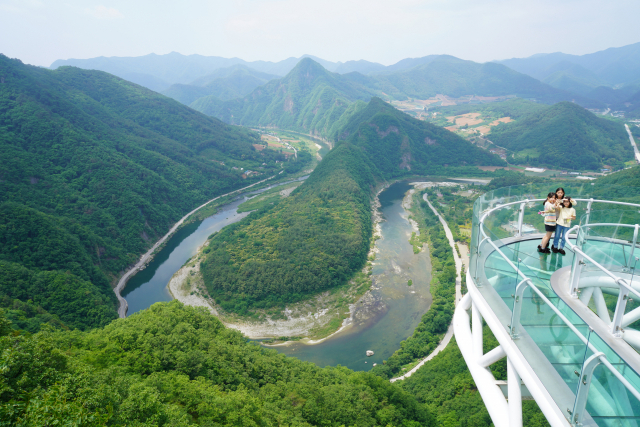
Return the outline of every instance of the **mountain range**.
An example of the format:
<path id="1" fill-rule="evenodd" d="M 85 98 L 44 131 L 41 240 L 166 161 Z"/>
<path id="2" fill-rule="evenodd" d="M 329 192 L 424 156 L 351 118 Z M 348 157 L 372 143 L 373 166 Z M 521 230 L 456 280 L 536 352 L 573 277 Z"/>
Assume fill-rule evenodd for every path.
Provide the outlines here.
<path id="1" fill-rule="evenodd" d="M 607 103 L 620 103 L 624 100 L 640 90 L 640 43 L 636 43 L 627 46 L 612 48 L 585 55 L 574 55 L 562 53 L 537 54 L 526 58 L 516 58 L 496 61 L 517 71 L 531 76 L 559 89 L 568 90 L 596 100 L 601 100 Z M 611 92 L 619 92 L 615 98 L 611 98 Z M 609 91 L 602 91 L 603 86 L 609 88 Z M 600 93 L 609 97 L 599 97 Z"/>
<path id="2" fill-rule="evenodd" d="M 629 99 L 640 90 L 640 42 L 632 45 L 609 49 L 585 55 L 573 55 L 561 53 L 539 54 L 526 58 L 515 58 L 482 64 L 464 61 L 445 55 L 430 55 L 419 58 L 407 58 L 388 66 L 364 60 L 333 62 L 310 55 L 288 58 L 279 62 L 261 61 L 247 61 L 237 58 L 195 55 L 184 55 L 174 52 L 164 55 L 151 54 L 139 57 L 121 57 L 57 60 L 49 67 L 75 66 L 80 68 L 102 70 L 172 97 L 188 105 L 200 97 L 211 96 L 224 100 L 245 96 L 269 79 L 286 76 L 302 59 L 311 58 L 328 71 L 339 74 L 357 73 L 374 79 L 366 80 L 374 94 L 402 99 L 406 97 L 424 97 L 435 92 L 450 96 L 495 93 L 519 94 L 547 103 L 563 100 L 573 100 L 586 107 L 602 108 L 606 105 L 616 109 L 629 110 Z M 508 78 L 521 80 L 519 85 L 495 85 L 491 77 L 506 78 L 506 70 L 492 69 L 493 64 L 502 64 L 513 70 L 538 80 L 525 82 L 524 77 L 513 75 Z M 430 68 L 433 76 L 438 68 L 447 74 L 437 75 L 434 80 L 421 75 L 420 68 L 428 68 L 432 62 L 438 64 Z M 216 84 L 211 81 L 204 83 L 208 76 L 227 73 Z M 561 91 L 556 93 L 547 88 L 541 91 L 541 82 Z M 464 84 L 452 84 L 461 77 L 465 80 Z M 229 76 L 231 68 L 236 71 L 234 77 Z M 449 67 L 442 66 L 448 59 Z M 449 93 L 450 88 L 459 91 Z M 452 66 L 454 60 L 461 61 Z"/>
<path id="3" fill-rule="evenodd" d="M 590 106 L 594 103 L 585 98 L 554 88 L 528 76 L 516 72 L 500 64 L 479 64 L 449 56 L 436 56 L 428 62 L 405 71 L 368 76 L 355 72 L 344 74 L 332 73 L 310 58 L 303 58 L 286 77 L 273 80 L 255 89 L 249 94 L 241 98 L 223 101 L 213 96 L 202 97 L 189 105 L 193 108 L 231 124 L 247 126 L 271 126 L 313 134 L 332 139 L 337 139 L 337 132 L 349 118 L 374 96 L 386 99 L 428 98 L 441 93 L 449 93 L 458 96 L 471 92 L 481 96 L 503 96 L 513 94 L 550 103 L 567 100 L 575 101 Z"/>

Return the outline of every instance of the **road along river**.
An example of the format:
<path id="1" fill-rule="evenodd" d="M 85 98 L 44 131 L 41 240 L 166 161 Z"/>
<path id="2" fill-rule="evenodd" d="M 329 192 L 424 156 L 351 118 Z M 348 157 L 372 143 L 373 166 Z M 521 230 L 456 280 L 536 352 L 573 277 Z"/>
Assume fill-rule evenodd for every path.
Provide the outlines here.
<path id="1" fill-rule="evenodd" d="M 262 189 L 247 193 L 231 203 L 220 207 L 217 213 L 201 222 L 187 225 L 171 235 L 167 243 L 146 267 L 132 277 L 124 276 L 120 281 L 123 285 L 122 296 L 116 293 L 122 300 L 120 308 L 125 310 L 120 313 L 121 317 L 149 307 L 152 303 L 173 300 L 167 289 L 167 284 L 175 272 L 197 252 L 198 247 L 202 245 L 212 233 L 220 230 L 224 227 L 240 220 L 249 214 L 247 213 L 237 213 L 237 207 L 251 196 L 265 191 L 271 188 L 289 183 L 293 181 L 287 181 Z M 151 249 L 141 260 L 136 267 L 143 265 L 153 251 Z M 304 176 L 295 180 L 300 182 L 308 177 Z M 172 230 L 182 223 L 188 216 L 180 221 Z M 154 251 L 164 239 L 154 245 Z M 137 271 L 135 267 L 129 274 Z"/>

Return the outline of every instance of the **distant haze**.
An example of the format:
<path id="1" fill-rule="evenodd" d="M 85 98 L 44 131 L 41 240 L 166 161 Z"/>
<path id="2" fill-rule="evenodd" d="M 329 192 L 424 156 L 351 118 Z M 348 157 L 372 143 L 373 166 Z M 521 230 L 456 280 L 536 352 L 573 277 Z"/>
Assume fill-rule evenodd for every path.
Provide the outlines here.
<path id="1" fill-rule="evenodd" d="M 103 56 L 139 56 L 151 53 L 164 54 L 174 51 L 187 55 L 192 54 L 273 61 L 310 54 L 335 62 L 364 59 L 388 65 L 408 57 L 420 57 L 432 54 L 448 54 L 478 62 L 527 56 L 537 53 L 558 51 L 580 55 L 640 41 L 637 18 L 640 14 L 640 2 L 636 0 L 601 1 L 591 0 L 396 0 L 392 1 L 368 0 L 256 0 L 167 2 L 110 0 L 85 1 L 0 0 L 0 53 L 35 65 L 48 66 L 57 59 L 88 58 Z"/>

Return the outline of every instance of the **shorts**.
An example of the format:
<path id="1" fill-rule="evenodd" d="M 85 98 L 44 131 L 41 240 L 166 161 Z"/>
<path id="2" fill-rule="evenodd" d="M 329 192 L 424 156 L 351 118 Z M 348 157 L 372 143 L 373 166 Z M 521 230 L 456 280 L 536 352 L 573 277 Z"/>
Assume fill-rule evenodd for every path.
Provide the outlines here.
<path id="1" fill-rule="evenodd" d="M 548 232 L 555 232 L 556 230 L 556 225 L 549 225 L 545 224 L 545 231 Z"/>

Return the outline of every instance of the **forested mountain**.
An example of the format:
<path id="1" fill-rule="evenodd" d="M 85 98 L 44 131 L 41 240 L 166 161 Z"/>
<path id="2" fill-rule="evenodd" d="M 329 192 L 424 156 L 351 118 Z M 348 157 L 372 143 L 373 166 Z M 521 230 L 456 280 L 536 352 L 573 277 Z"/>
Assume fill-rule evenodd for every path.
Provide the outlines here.
<path id="1" fill-rule="evenodd" d="M 420 58 L 426 62 L 408 70 L 387 74 L 365 75 L 355 72 L 342 75 L 329 72 L 310 58 L 303 59 L 285 78 L 272 81 L 255 89 L 249 96 L 224 102 L 214 96 L 197 99 L 190 106 L 195 109 L 229 123 L 250 126 L 270 126 L 335 138 L 337 132 L 361 106 L 356 101 L 367 101 L 373 96 L 383 96 L 387 98 L 405 99 L 409 97 L 424 99 L 443 93 L 455 96 L 474 94 L 481 96 L 515 95 L 534 98 L 546 102 L 579 98 L 575 95 L 555 89 L 532 78 L 513 71 L 504 66 L 492 63 L 480 64 L 447 56 Z M 592 105 L 591 101 L 580 98 L 587 105 Z"/>
<path id="2" fill-rule="evenodd" d="M 625 105 L 628 117 L 633 117 L 640 118 L 640 90 L 633 95 L 625 100 Z"/>
<path id="3" fill-rule="evenodd" d="M 372 188 L 385 180 L 417 173 L 480 173 L 478 169 L 463 166 L 505 164 L 502 160 L 476 147 L 449 131 L 410 117 L 375 97 L 359 112 L 355 114 L 339 133 L 342 140 L 327 155 L 306 181 L 289 196 L 275 205 L 253 213 L 241 221 L 214 235 L 205 251 L 207 259 L 200 265 L 206 287 L 215 300 L 226 310 L 246 315 L 253 309 L 277 306 L 307 298 L 322 291 L 344 284 L 354 273 L 363 267 L 370 245 Z"/>
<path id="4" fill-rule="evenodd" d="M 421 99 L 425 99 L 440 94 L 444 94 L 455 97 L 473 94 L 480 96 L 492 96 L 515 95 L 525 98 L 534 98 L 542 102 L 548 103 L 574 99 L 584 105 L 590 105 L 594 102 L 554 88 L 526 75 L 516 72 L 501 64 L 491 63 L 478 64 L 472 61 L 467 61 L 446 55 L 440 55 L 422 64 L 407 70 L 376 76 L 380 82 L 382 90 L 395 96 L 400 93 L 406 96 Z"/>
<path id="5" fill-rule="evenodd" d="M 599 86 L 586 93 L 585 96 L 592 99 L 600 101 L 606 105 L 611 107 L 616 110 L 624 109 L 629 112 L 633 111 L 633 106 L 639 105 L 637 100 L 634 100 L 634 96 L 640 96 L 640 84 L 638 85 L 629 85 L 616 89 L 605 86 Z M 629 103 L 633 105 L 629 106 L 625 105 L 625 103 Z"/>
<path id="6" fill-rule="evenodd" d="M 497 61 L 517 71 L 541 80 L 545 79 L 558 70 L 559 64 L 565 64 L 561 67 L 565 69 L 575 64 L 591 72 L 605 84 L 611 86 L 636 83 L 640 74 L 640 43 L 635 43 L 627 46 L 612 48 L 585 55 L 571 55 L 558 52 L 549 54 L 537 54 L 527 58 L 516 58 Z"/>
<path id="7" fill-rule="evenodd" d="M 516 153 L 511 162 L 572 169 L 590 169 L 595 170 L 605 165 L 618 166 L 634 157 L 624 126 L 598 117 L 574 103 L 562 102 L 525 116 L 516 122 L 501 124 L 492 129 L 490 137 L 492 142 Z"/>
<path id="8" fill-rule="evenodd" d="M 173 84 L 201 84 L 192 82 L 216 72 L 218 70 L 240 65 L 247 67 L 257 72 L 280 76 L 284 76 L 288 73 L 304 58 L 311 58 L 333 72 L 343 63 L 335 63 L 310 55 L 304 55 L 298 58 L 292 57 L 277 62 L 265 61 L 245 61 L 239 58 L 226 58 L 213 56 L 193 55 L 185 55 L 175 52 L 163 55 L 151 54 L 138 57 L 101 57 L 85 59 L 78 59 L 58 60 L 52 63 L 51 70 L 63 66 L 73 66 L 84 69 L 104 71 L 156 91 L 165 91 Z M 360 66 L 364 64 L 359 61 L 352 61 L 358 63 L 347 65 L 348 68 L 357 67 L 351 71 L 360 71 Z"/>
<path id="9" fill-rule="evenodd" d="M 174 84 L 162 93 L 186 105 L 188 105 L 200 98 L 211 96 L 220 100 L 228 100 L 238 98 L 247 95 L 257 87 L 279 76 L 259 72 L 242 65 L 236 65 L 231 67 L 216 70 L 215 72 L 197 79 L 190 84 Z"/>
<path id="10" fill-rule="evenodd" d="M 500 61 L 496 61 L 517 71 L 531 76 L 560 89 L 569 91 L 608 105 L 616 109 L 628 110 L 628 103 L 633 103 L 629 98 L 640 90 L 640 43 L 637 43 L 617 48 L 612 48 L 586 55 L 572 55 L 561 53 L 539 54 L 526 58 L 516 58 Z"/>
<path id="11" fill-rule="evenodd" d="M 413 118 L 406 114 L 402 113 L 378 98 L 373 98 L 365 108 L 354 114 L 350 120 L 340 131 L 336 139 L 345 140 L 363 150 L 386 180 L 407 172 L 415 174 L 446 174 L 446 168 L 451 167 L 478 165 L 504 165 L 505 163 L 496 156 L 471 144 L 462 138 L 443 128 Z"/>
<path id="12" fill-rule="evenodd" d="M 548 74 L 542 81 L 556 88 L 570 91 L 585 96 L 591 91 L 596 88 L 604 85 L 603 81 L 593 72 L 577 64 L 572 63 L 568 61 L 562 61 L 553 65 L 546 70 Z"/>
<path id="13" fill-rule="evenodd" d="M 271 81 L 255 90 L 246 97 L 225 102 L 207 98 L 196 101 L 191 106 L 201 112 L 221 119 L 228 123 L 255 126 L 275 126 L 280 128 L 326 135 L 333 133 L 336 128 L 336 123 L 354 101 L 361 100 L 368 101 L 373 93 L 358 82 L 347 76 L 331 73 L 310 58 L 305 58 L 284 78 Z"/>
<path id="14" fill-rule="evenodd" d="M 353 72 L 357 72 L 365 75 L 373 73 L 382 71 L 388 68 L 381 64 L 364 60 L 350 61 L 340 64 L 331 71 L 333 71 L 340 74 L 344 74 Z"/>
<path id="15" fill-rule="evenodd" d="M 194 207 L 215 196 L 249 184 L 230 165 L 256 166 L 266 162 L 265 172 L 276 171 L 275 160 L 281 156 L 270 150 L 259 152 L 251 145 L 260 138 L 256 133 L 228 125 L 187 108 L 172 100 L 106 73 L 65 67 L 53 71 L 24 64 L 0 55 L 0 300 L 9 305 L 15 299 L 25 302 L 30 300 L 45 312 L 56 315 L 70 327 L 86 328 L 103 325 L 116 317 L 116 302 L 110 283 L 159 237 L 166 233 L 174 222 Z"/>
<path id="16" fill-rule="evenodd" d="M 250 342 L 238 332 L 224 327 L 221 322 L 202 308 L 183 307 L 180 302 L 154 304 L 150 309 L 89 332 L 72 331 L 44 332 L 33 335 L 9 335 L 11 328 L 0 309 L 0 358 L 3 368 L 0 372 L 0 420 L 6 426 L 51 426 L 55 425 L 192 427 L 199 426 L 288 426 L 428 427 L 436 425 L 427 407 L 401 388 L 370 373 L 354 372 L 345 368 L 320 368 L 311 363 L 288 357 Z"/>

